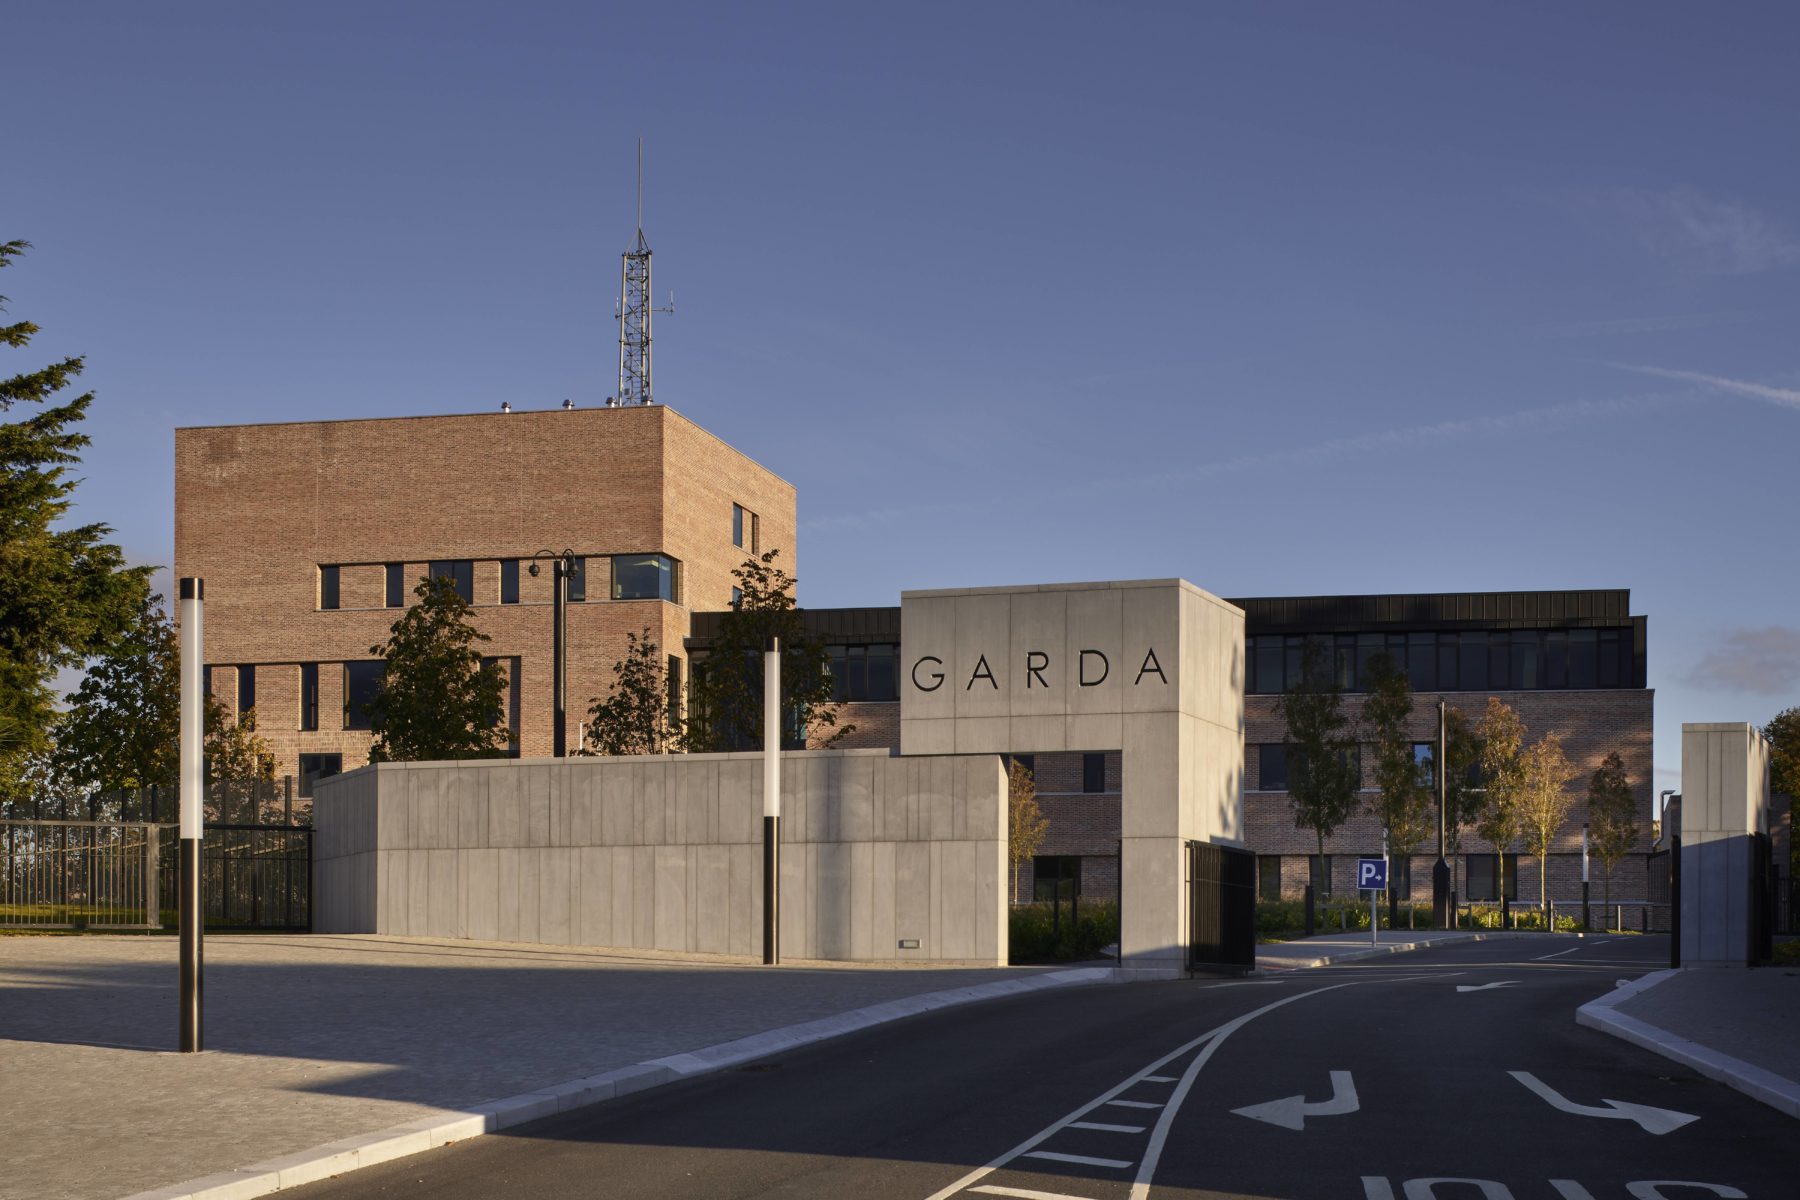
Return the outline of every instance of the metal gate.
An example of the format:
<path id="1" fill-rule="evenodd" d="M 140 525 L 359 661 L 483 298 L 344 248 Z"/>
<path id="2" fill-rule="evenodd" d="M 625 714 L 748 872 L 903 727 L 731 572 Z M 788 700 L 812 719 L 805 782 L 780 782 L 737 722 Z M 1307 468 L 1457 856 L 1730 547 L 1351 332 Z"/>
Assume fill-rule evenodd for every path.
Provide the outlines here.
<path id="1" fill-rule="evenodd" d="M 205 925 L 209 928 L 247 928 L 301 931 L 311 930 L 312 827 L 289 825 L 232 825 L 206 825 L 201 849 L 202 899 Z M 161 884 L 163 904 L 172 913 L 178 904 L 179 864 L 177 830 L 169 826 L 162 837 Z"/>
<path id="2" fill-rule="evenodd" d="M 1255 968 L 1256 859 L 1252 852 L 1209 843 L 1189 842 L 1190 935 L 1188 960 L 1190 970 L 1247 973 Z"/>

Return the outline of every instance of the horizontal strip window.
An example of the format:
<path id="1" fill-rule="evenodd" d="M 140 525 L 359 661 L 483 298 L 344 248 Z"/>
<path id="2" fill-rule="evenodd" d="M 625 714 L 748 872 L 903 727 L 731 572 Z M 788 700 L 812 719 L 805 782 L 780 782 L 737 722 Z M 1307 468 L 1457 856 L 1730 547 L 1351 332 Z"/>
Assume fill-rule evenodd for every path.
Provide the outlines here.
<path id="1" fill-rule="evenodd" d="M 1327 658 L 1335 683 L 1346 692 L 1365 691 L 1373 677 L 1372 660 L 1385 653 L 1406 674 L 1413 691 L 1485 691 L 1635 688 L 1635 641 L 1631 628 L 1591 629 L 1382 633 L 1316 635 L 1318 643 L 1329 651 Z M 1247 638 L 1247 691 L 1251 694 L 1280 694 L 1300 686 L 1302 657 L 1309 638 L 1296 635 L 1263 635 Z"/>
<path id="2" fill-rule="evenodd" d="M 899 699 L 897 678 L 898 644 L 858 645 L 827 644 L 826 648 L 833 685 L 833 700 L 839 702 L 862 701 L 893 701 Z"/>

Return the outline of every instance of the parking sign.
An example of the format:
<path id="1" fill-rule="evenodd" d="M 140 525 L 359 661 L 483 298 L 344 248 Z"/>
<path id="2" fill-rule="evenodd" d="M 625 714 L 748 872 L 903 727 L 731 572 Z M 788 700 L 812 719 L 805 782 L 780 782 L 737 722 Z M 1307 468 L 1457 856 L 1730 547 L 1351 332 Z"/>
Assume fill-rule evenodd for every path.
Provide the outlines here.
<path id="1" fill-rule="evenodd" d="M 1363 890 L 1385 890 L 1387 881 L 1387 861 L 1382 858 L 1358 858 L 1358 889 Z"/>

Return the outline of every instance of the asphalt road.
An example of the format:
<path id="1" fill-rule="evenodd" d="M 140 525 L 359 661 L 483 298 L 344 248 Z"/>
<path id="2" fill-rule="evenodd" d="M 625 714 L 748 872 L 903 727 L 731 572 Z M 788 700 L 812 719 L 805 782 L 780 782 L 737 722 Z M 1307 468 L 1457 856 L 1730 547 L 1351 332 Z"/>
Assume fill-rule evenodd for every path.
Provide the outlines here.
<path id="1" fill-rule="evenodd" d="M 354 1173 L 289 1193 L 300 1199 L 387 1197 L 456 1200 L 496 1197 L 829 1197 L 856 1200 L 949 1200 L 1244 1196 L 1304 1200 L 1684 1200 L 1715 1196 L 1778 1200 L 1800 1198 L 1794 1121 L 1660 1058 L 1574 1023 L 1577 1006 L 1667 962 L 1666 938 L 1587 939 L 1549 936 L 1464 944 L 1266 980 L 1198 981 L 1055 992 L 929 1015 L 720 1074 Z"/>

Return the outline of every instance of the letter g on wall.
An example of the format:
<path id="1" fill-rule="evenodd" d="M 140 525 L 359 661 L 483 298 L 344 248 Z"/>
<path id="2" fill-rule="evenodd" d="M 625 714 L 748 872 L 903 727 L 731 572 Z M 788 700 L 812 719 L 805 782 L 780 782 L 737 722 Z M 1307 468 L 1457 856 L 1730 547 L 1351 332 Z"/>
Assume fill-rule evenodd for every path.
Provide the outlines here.
<path id="1" fill-rule="evenodd" d="M 920 681 L 919 673 L 920 667 L 929 662 L 938 667 L 942 666 L 942 660 L 935 656 L 926 655 L 916 660 L 911 672 L 912 681 L 916 689 L 925 692 L 929 692 L 937 690 L 945 680 L 945 675 L 940 671 L 933 671 L 929 677 L 931 681 L 928 686 Z"/>

